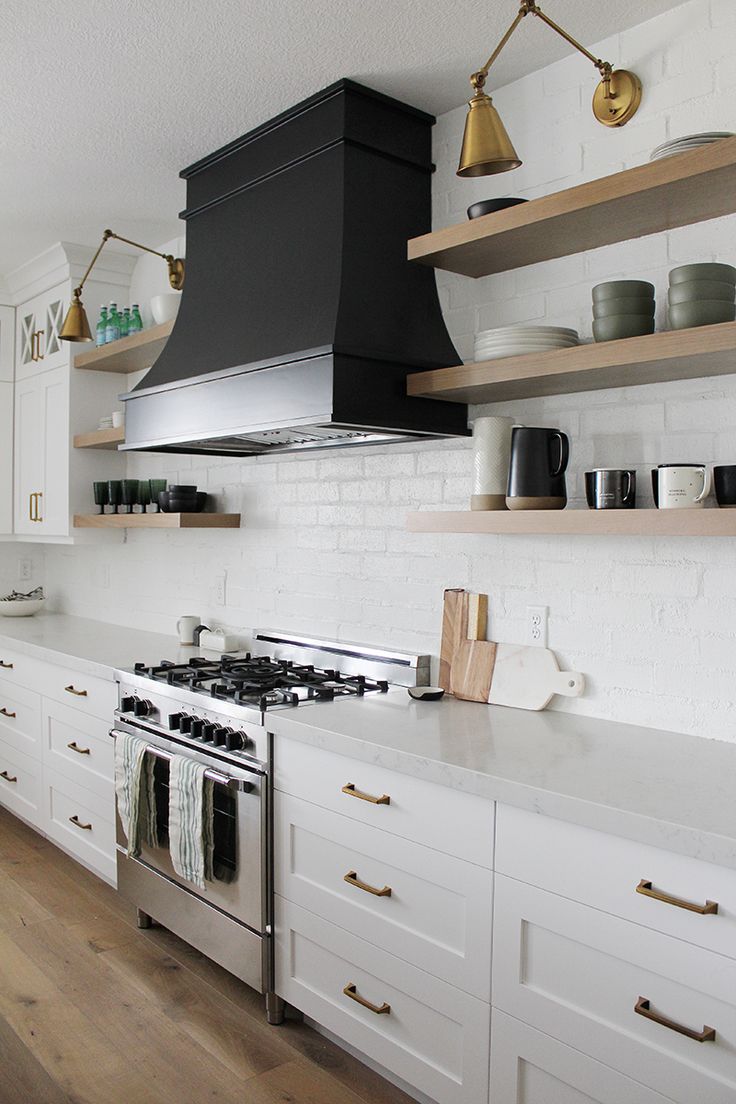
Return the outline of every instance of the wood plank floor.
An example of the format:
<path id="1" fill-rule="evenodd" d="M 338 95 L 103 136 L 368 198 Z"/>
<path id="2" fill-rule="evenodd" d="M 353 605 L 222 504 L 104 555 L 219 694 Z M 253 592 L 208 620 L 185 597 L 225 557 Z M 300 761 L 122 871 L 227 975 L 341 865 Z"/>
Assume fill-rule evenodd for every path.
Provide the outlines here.
<path id="1" fill-rule="evenodd" d="M 134 911 L 108 886 L 0 807 L 0 1104 L 198 1104 L 209 1101 L 225 1104 L 409 1104 L 411 1098 L 294 1018 L 277 1028 L 266 1024 L 262 997 L 164 929 L 137 930 Z"/>

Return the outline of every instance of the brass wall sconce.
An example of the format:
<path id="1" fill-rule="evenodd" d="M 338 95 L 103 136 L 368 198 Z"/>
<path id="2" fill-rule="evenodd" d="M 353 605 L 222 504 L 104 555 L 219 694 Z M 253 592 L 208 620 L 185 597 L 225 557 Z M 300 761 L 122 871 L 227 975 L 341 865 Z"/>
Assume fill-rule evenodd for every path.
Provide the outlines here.
<path id="1" fill-rule="evenodd" d="M 470 76 L 474 94 L 468 105 L 469 113 L 466 122 L 457 176 L 473 177 L 497 174 L 519 167 L 522 163 L 489 96 L 483 90 L 490 68 L 524 17 L 530 14 L 535 15 L 593 63 L 599 71 L 601 79 L 593 95 L 592 107 L 595 118 L 605 126 L 623 126 L 635 115 L 641 101 L 642 87 L 640 80 L 634 73 L 621 69 L 614 70 L 610 63 L 597 58 L 545 14 L 534 0 L 523 0 L 516 17 L 485 65 Z"/>
<path id="2" fill-rule="evenodd" d="M 87 316 L 81 300 L 82 289 L 104 246 L 109 239 L 113 238 L 164 259 L 168 263 L 170 285 L 175 290 L 182 290 L 185 277 L 185 263 L 183 259 L 164 254 L 139 243 L 131 241 L 106 228 L 102 240 L 79 285 L 73 292 L 73 298 L 59 333 L 59 339 L 71 342 L 87 342 L 93 340 Z"/>

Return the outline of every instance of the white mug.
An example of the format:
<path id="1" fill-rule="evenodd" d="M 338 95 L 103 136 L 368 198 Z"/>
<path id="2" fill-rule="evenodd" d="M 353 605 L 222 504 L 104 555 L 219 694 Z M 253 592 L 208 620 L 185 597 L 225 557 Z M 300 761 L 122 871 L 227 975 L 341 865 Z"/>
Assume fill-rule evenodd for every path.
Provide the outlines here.
<path id="1" fill-rule="evenodd" d="M 676 464 L 678 465 L 662 465 L 657 468 L 658 499 L 657 504 L 659 509 L 702 508 L 705 500 L 711 489 L 711 477 L 709 469 L 704 465 Z"/>
<path id="2" fill-rule="evenodd" d="M 112 424 L 114 428 L 123 428 L 125 424 L 125 413 L 122 411 L 112 411 Z"/>
<path id="3" fill-rule="evenodd" d="M 179 643 L 182 645 L 194 645 L 194 631 L 201 623 L 201 618 L 198 616 L 181 616 L 176 624 L 177 631 L 179 635 Z"/>

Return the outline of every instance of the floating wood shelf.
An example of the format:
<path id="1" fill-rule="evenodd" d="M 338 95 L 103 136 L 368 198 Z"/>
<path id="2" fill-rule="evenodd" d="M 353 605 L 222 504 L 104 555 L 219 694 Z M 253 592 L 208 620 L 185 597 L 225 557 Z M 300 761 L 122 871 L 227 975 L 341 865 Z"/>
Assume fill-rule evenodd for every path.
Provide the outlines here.
<path id="1" fill-rule="evenodd" d="M 408 259 L 467 276 L 479 277 L 581 252 L 733 213 L 736 209 L 736 138 L 728 138 L 700 149 L 649 163 L 410 240 L 408 244 Z"/>
<path id="2" fill-rule="evenodd" d="M 79 449 L 87 448 L 113 450 L 125 440 L 125 429 L 121 428 L 108 428 L 75 435 L 73 439 L 73 447 Z"/>
<path id="3" fill-rule="evenodd" d="M 675 331 L 670 331 L 626 339 L 456 366 L 411 374 L 407 380 L 408 395 L 469 403 L 487 403 L 541 396 L 727 374 L 736 372 L 736 322 Z"/>
<path id="4" fill-rule="evenodd" d="M 76 356 L 75 367 L 80 369 L 128 374 L 144 370 L 150 367 L 162 351 L 173 328 L 173 320 L 163 324 L 154 326 L 135 334 Z"/>
<path id="5" fill-rule="evenodd" d="M 197 513 L 98 514 L 74 516 L 74 528 L 116 529 L 135 528 L 166 529 L 203 528 L 240 528 L 241 514 L 219 514 L 202 512 Z"/>
<path id="6" fill-rule="evenodd" d="M 413 532 L 436 533 L 524 535 L 648 536 L 736 537 L 736 509 L 684 509 L 592 510 L 568 508 L 560 511 L 416 512 L 408 514 L 408 529 Z"/>

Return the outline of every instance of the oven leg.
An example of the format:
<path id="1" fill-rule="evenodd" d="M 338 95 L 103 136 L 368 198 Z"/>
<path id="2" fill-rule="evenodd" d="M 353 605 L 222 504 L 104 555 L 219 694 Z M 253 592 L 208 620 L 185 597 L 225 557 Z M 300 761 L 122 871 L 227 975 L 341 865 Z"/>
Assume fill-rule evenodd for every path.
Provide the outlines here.
<path id="1" fill-rule="evenodd" d="M 284 1022 L 285 1004 L 284 1000 L 273 992 L 266 992 L 266 1004 L 267 1022 L 271 1025 L 278 1025 Z"/>
<path id="2" fill-rule="evenodd" d="M 139 908 L 136 910 L 137 926 L 140 929 L 149 929 L 152 925 L 153 921 L 151 916 Z"/>

